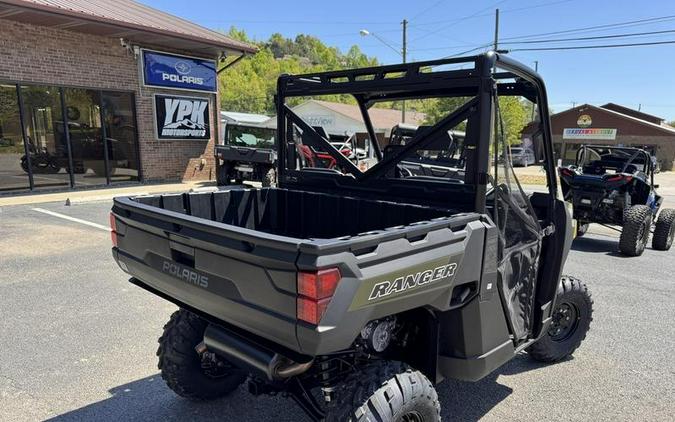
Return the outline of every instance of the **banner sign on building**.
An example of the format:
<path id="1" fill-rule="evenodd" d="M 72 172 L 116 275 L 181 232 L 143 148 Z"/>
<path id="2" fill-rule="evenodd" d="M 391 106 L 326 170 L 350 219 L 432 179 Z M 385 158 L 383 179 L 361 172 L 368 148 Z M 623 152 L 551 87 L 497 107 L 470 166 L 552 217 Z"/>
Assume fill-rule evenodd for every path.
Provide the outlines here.
<path id="1" fill-rule="evenodd" d="M 157 138 L 163 140 L 189 140 L 193 139 L 198 140 L 210 140 L 210 111 L 208 98 L 176 96 L 155 94 L 155 121 Z"/>
<path id="2" fill-rule="evenodd" d="M 617 129 L 601 128 L 565 128 L 563 132 L 563 139 L 576 139 L 599 140 L 616 140 Z"/>
<path id="3" fill-rule="evenodd" d="M 216 63 L 215 61 L 163 53 L 147 50 L 142 50 L 142 59 L 144 85 L 167 88 L 213 92 L 217 92 L 217 84 Z"/>

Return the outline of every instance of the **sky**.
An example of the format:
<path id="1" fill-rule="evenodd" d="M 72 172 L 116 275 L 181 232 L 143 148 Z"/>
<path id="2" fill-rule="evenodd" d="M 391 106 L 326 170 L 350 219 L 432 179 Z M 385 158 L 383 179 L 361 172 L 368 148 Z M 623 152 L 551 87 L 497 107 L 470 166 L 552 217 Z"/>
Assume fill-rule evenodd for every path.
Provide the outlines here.
<path id="1" fill-rule="evenodd" d="M 383 64 L 401 62 L 402 19 L 408 19 L 408 61 L 433 59 L 455 54 L 492 42 L 494 38 L 495 21 L 494 10 L 500 8 L 499 36 L 502 48 L 515 50 L 519 48 L 675 41 L 675 2 L 671 0 L 482 0 L 467 1 L 447 0 L 406 0 L 370 1 L 366 0 L 306 1 L 141 0 L 141 2 L 213 29 L 227 30 L 232 26 L 243 29 L 255 40 L 265 40 L 276 31 L 291 39 L 300 33 L 315 35 L 327 44 L 347 51 L 351 45 L 357 45 L 368 55 L 377 57 Z M 669 121 L 675 120 L 675 44 L 658 45 L 620 48 L 552 51 L 511 51 L 510 56 L 532 67 L 537 60 L 539 71 L 546 82 L 551 107 L 556 112 L 584 103 L 599 105 L 614 102 L 662 117 Z M 670 31 L 674 32 L 623 38 L 568 41 L 534 45 L 505 43 L 515 41 L 604 36 L 655 31 Z M 659 21 L 590 30 L 537 36 L 533 35 L 633 21 L 659 17 L 665 17 Z M 358 32 L 364 28 L 372 35 L 363 36 Z"/>

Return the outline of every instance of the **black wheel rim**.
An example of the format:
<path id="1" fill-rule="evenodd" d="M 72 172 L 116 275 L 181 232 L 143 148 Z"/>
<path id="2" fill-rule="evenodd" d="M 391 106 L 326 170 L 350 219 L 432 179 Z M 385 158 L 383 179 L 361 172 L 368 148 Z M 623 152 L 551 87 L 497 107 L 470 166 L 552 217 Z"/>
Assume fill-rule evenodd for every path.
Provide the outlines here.
<path id="1" fill-rule="evenodd" d="M 580 317 L 578 309 L 574 304 L 567 302 L 563 302 L 557 306 L 552 316 L 552 322 L 550 327 L 548 333 L 552 340 L 558 342 L 564 341 L 570 338 L 576 331 Z"/>
<path id="2" fill-rule="evenodd" d="M 424 418 L 421 413 L 420 413 L 416 411 L 410 411 L 403 415 L 402 416 L 400 420 L 402 422 L 424 422 Z"/>

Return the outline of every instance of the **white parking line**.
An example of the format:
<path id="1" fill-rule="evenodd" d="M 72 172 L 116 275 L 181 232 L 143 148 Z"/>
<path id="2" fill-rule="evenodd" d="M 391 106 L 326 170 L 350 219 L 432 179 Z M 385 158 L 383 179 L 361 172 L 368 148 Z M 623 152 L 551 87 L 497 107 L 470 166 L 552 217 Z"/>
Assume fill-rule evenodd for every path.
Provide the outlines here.
<path id="1" fill-rule="evenodd" d="M 108 231 L 112 230 L 109 227 L 81 219 L 62 214 L 44 209 L 40 208 L 32 208 L 32 210 L 38 212 L 42 213 L 67 220 L 75 222 L 96 228 L 110 232 Z"/>

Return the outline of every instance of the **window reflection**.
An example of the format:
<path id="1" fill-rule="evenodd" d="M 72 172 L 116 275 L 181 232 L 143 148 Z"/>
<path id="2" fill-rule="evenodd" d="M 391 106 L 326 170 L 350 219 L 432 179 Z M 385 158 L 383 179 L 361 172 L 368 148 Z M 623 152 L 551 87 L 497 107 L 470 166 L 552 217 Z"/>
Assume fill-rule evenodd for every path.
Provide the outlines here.
<path id="1" fill-rule="evenodd" d="M 76 186 L 102 185 L 107 183 L 105 163 L 104 146 L 101 125 L 100 95 L 98 91 L 68 88 L 64 90 L 68 127 L 70 138 Z"/>
<path id="2" fill-rule="evenodd" d="M 109 169 L 112 182 L 139 181 L 138 159 L 136 145 L 136 123 L 134 111 L 133 95 L 129 93 L 123 93 L 103 92 L 102 101 L 104 109 L 104 122 L 108 147 Z"/>
<path id="3" fill-rule="evenodd" d="M 21 91 L 23 106 L 23 115 L 28 149 L 30 157 L 30 166 L 33 176 L 35 188 L 53 188 L 70 186 L 70 177 L 68 173 L 68 149 L 65 134 L 62 129 L 63 125 L 59 88 L 47 86 L 21 86 Z"/>
<path id="4" fill-rule="evenodd" d="M 34 189 L 49 189 L 70 187 L 73 182 L 75 187 L 100 186 L 110 183 L 136 181 L 140 179 L 134 97 L 131 93 L 32 85 L 17 86 L 10 84 L 0 84 L 0 192 L 31 189 L 30 180 L 32 176 Z"/>
<path id="5" fill-rule="evenodd" d="M 19 190 L 24 190 L 29 188 L 28 167 L 26 159 L 19 114 L 16 86 L 12 85 L 0 85 L 0 191 Z"/>

